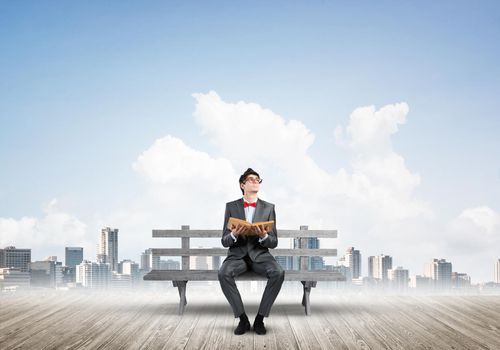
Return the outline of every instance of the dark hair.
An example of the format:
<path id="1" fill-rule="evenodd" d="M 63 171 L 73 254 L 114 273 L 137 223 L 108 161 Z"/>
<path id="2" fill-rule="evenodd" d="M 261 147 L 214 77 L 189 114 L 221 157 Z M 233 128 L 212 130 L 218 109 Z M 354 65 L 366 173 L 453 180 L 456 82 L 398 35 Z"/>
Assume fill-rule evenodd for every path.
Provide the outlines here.
<path id="1" fill-rule="evenodd" d="M 239 181 L 239 183 L 240 189 L 244 195 L 244 191 L 241 187 L 241 184 L 244 183 L 248 175 L 255 175 L 260 178 L 259 174 L 257 172 L 250 168 L 249 168 L 240 176 Z"/>

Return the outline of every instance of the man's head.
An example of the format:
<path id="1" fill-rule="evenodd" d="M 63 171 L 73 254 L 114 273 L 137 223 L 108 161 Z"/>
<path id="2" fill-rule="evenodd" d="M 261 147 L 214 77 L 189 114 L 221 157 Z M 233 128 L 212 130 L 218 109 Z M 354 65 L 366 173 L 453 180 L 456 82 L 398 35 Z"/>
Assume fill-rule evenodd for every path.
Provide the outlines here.
<path id="1" fill-rule="evenodd" d="M 258 173 L 249 167 L 244 173 L 240 176 L 239 181 L 240 188 L 244 196 L 245 192 L 253 192 L 257 193 L 260 188 L 260 184 L 262 181 Z"/>

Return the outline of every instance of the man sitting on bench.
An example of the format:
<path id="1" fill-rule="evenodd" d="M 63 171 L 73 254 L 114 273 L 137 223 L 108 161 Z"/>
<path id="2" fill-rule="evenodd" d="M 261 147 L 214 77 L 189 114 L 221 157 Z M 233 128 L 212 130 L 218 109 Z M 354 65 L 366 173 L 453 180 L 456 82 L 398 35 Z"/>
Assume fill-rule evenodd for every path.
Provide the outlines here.
<path id="1" fill-rule="evenodd" d="M 272 306 L 280 290 L 284 280 L 284 270 L 269 252 L 268 248 L 276 248 L 278 241 L 275 218 L 275 208 L 274 204 L 258 199 L 257 196 L 262 180 L 257 172 L 249 167 L 240 178 L 239 185 L 244 197 L 226 204 L 225 217 L 221 242 L 224 247 L 229 247 L 228 254 L 219 270 L 218 277 L 222 290 L 232 308 L 235 318 L 239 317 L 240 321 L 233 334 L 243 334 L 250 329 L 250 323 L 244 309 L 240 294 L 235 283 L 235 277 L 251 269 L 260 275 L 267 277 L 268 279 L 253 326 L 254 330 L 257 334 L 266 334 L 266 329 L 263 322 L 263 317 L 268 317 Z M 245 236 L 245 226 L 239 226 L 232 230 L 226 228 L 230 217 L 242 219 L 249 222 L 274 221 L 273 230 L 266 232 L 264 226 L 258 226 L 258 236 Z"/>

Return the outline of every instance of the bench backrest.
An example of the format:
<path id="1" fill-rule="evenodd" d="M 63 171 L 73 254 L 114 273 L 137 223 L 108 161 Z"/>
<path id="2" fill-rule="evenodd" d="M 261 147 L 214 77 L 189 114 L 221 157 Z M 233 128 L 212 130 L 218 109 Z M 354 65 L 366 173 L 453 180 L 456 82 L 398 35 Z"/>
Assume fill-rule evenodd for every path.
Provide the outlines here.
<path id="1" fill-rule="evenodd" d="M 173 238 L 181 238 L 181 248 L 151 248 L 151 252 L 153 256 L 182 256 L 182 270 L 190 270 L 190 256 L 227 256 L 227 248 L 190 248 L 190 238 L 221 238 L 222 234 L 222 230 L 190 230 L 190 225 L 183 225 L 180 230 L 164 230 L 154 229 L 152 232 L 153 238 Z M 300 260 L 300 270 L 307 270 L 308 263 L 307 258 L 311 256 L 318 256 L 322 257 L 329 256 L 337 256 L 337 249 L 326 249 L 308 248 L 309 238 L 337 238 L 337 230 L 308 230 L 308 226 L 302 225 L 299 230 L 287 230 L 280 229 L 278 232 L 278 238 L 293 238 L 299 240 L 298 247 L 293 249 L 269 249 L 270 253 L 274 256 L 298 256 Z"/>

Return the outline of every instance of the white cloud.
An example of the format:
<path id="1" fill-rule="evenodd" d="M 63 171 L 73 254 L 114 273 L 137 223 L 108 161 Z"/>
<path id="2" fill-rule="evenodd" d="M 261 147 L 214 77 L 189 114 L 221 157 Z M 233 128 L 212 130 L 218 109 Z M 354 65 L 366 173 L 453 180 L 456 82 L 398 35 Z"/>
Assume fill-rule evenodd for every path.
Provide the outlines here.
<path id="1" fill-rule="evenodd" d="M 223 228 L 224 203 L 241 194 L 238 188 L 238 177 L 229 161 L 222 157 L 215 158 L 205 152 L 196 150 L 189 146 L 180 139 L 169 134 L 157 140 L 147 149 L 138 156 L 132 167 L 145 181 L 146 190 L 130 203 L 124 203 L 122 207 L 106 215 L 102 215 L 98 221 L 98 226 L 114 225 L 120 229 L 120 245 L 124 252 L 133 252 L 136 258 L 141 250 L 152 247 L 172 246 L 177 244 L 179 240 L 171 239 L 152 239 L 151 230 L 155 228 L 178 228 L 182 225 L 190 225 L 192 229 L 202 228 L 215 229 Z M 220 246 L 220 238 L 209 243 L 215 246 Z M 120 253 L 120 258 L 126 254 Z"/>
<path id="2" fill-rule="evenodd" d="M 92 244 L 87 235 L 87 226 L 76 217 L 66 212 L 62 211 L 58 208 L 57 199 L 52 199 L 43 209 L 44 216 L 40 218 L 34 217 L 23 217 L 19 219 L 9 218 L 0 218 L 0 246 L 3 247 L 13 245 L 19 248 L 32 248 L 32 260 L 45 258 L 49 253 L 41 256 L 42 252 L 53 252 L 52 255 L 59 254 L 58 259 L 63 261 L 64 246 L 83 246 L 88 248 Z"/>
<path id="3" fill-rule="evenodd" d="M 334 132 L 338 143 L 355 149 L 360 152 L 372 154 L 379 153 L 383 154 L 392 152 L 392 148 L 391 135 L 398 131 L 398 125 L 406 123 L 406 116 L 409 111 L 408 104 L 404 103 L 393 104 L 387 105 L 376 111 L 375 106 L 369 106 L 356 108 L 350 116 L 350 121 L 348 127 L 337 126 Z"/>
<path id="4" fill-rule="evenodd" d="M 500 214 L 495 212 L 494 210 L 486 206 L 477 207 L 464 209 L 460 214 L 449 223 L 446 238 L 446 244 L 452 251 L 463 254 L 469 254 L 475 251 L 485 252 L 492 249 L 498 252 L 498 247 L 500 247 Z"/>
<path id="5" fill-rule="evenodd" d="M 214 91 L 204 94 L 193 94 L 196 103 L 194 117 L 203 134 L 216 147 L 217 156 L 193 148 L 178 137 L 167 135 L 154 141 L 149 148 L 143 151 L 132 164 L 132 168 L 144 179 L 145 190 L 134 199 L 109 213 L 100 214 L 90 225 L 92 240 L 97 243 L 99 228 L 106 226 L 118 227 L 120 231 L 120 258 L 138 258 L 140 251 L 149 247 L 178 246 L 179 242 L 151 238 L 151 230 L 155 228 L 178 228 L 186 223 L 193 228 L 222 229 L 225 202 L 241 197 L 238 185 L 239 175 L 250 166 L 258 171 L 264 180 L 259 197 L 277 204 L 277 229 L 295 229 L 304 224 L 313 229 L 339 229 L 339 237 L 335 242 L 323 241 L 323 247 L 338 247 L 340 256 L 347 246 L 354 246 L 362 250 L 364 265 L 368 255 L 383 253 L 393 255 L 393 263 L 409 268 L 411 274 L 422 274 L 424 263 L 441 253 L 452 258 L 479 239 L 470 232 L 479 232 L 481 238 L 475 254 L 491 251 L 484 245 L 498 243 L 498 214 L 486 207 L 467 209 L 451 224 L 447 225 L 447 219 L 435 216 L 429 203 L 417 197 L 415 193 L 421 182 L 421 176 L 407 168 L 404 157 L 395 150 L 391 139 L 405 122 L 409 111 L 407 103 L 388 105 L 376 110 L 374 106 L 356 108 L 350 116 L 346 126 L 338 126 L 334 132 L 338 144 L 352 156 L 350 162 L 333 173 L 327 171 L 310 156 L 309 150 L 316 137 L 301 121 L 289 120 L 255 103 L 223 101 Z M 61 233 L 71 231 L 84 238 L 85 225 L 67 213 L 48 210 L 45 218 L 0 219 L 1 232 L 9 232 L 6 240 L 28 245 L 39 236 L 46 246 L 60 244 L 66 236 Z M 207 245 L 219 246 L 220 241 L 215 239 Z"/>
<path id="6" fill-rule="evenodd" d="M 381 239 L 389 233 L 379 230 L 403 219 L 414 218 L 429 212 L 427 206 L 414 198 L 413 192 L 420 182 L 419 176 L 411 173 L 405 166 L 403 157 L 393 151 L 390 138 L 397 130 L 397 125 L 405 122 L 408 109 L 405 103 L 386 106 L 377 111 L 372 107 L 356 109 L 351 116 L 347 131 L 346 145 L 354 152 L 351 172 L 343 168 L 333 175 L 320 167 L 309 154 L 308 150 L 314 141 L 315 136 L 302 122 L 293 120 L 288 121 L 281 116 L 257 104 L 242 101 L 231 103 L 223 101 L 215 92 L 193 94 L 196 101 L 194 117 L 202 132 L 218 150 L 219 158 L 215 158 L 206 153 L 192 149 L 181 140 L 170 135 L 155 141 L 152 146 L 141 154 L 133 165 L 134 169 L 148 180 L 149 192 L 147 199 L 143 198 L 145 211 L 149 213 L 165 212 L 160 221 L 151 218 L 152 222 L 171 227 L 189 223 L 193 226 L 204 227 L 220 227 L 224 202 L 241 196 L 237 186 L 237 177 L 249 166 L 259 171 L 264 180 L 260 197 L 275 203 L 279 208 L 277 220 L 291 229 L 307 223 L 312 228 L 338 228 L 346 239 L 345 244 L 357 242 L 362 244 L 377 236 Z M 378 152 L 370 152 L 369 144 L 377 144 Z M 362 238 L 357 232 L 363 232 Z M 207 208 L 206 203 L 213 204 Z"/>
<path id="7" fill-rule="evenodd" d="M 353 159 L 351 163 L 352 173 L 345 169 L 340 170 L 337 177 L 348 195 L 359 202 L 358 204 L 364 203 L 368 204 L 387 220 L 400 219 L 422 216 L 429 217 L 433 214 L 429 204 L 416 198 L 414 192 L 420 182 L 420 176 L 411 172 L 406 166 L 404 158 L 393 149 L 391 136 L 397 132 L 400 124 L 406 123 L 406 116 L 409 111 L 409 106 L 405 103 L 383 106 L 377 111 L 374 106 L 356 108 L 351 115 L 347 127 L 337 126 L 334 132 L 337 143 L 350 150 L 353 154 Z"/>
<path id="8" fill-rule="evenodd" d="M 194 94 L 197 103 L 194 115 L 203 132 L 227 160 L 238 170 L 251 166 L 264 171 L 262 175 L 270 186 L 264 186 L 273 200 L 281 202 L 282 212 L 289 213 L 285 218 L 298 218 L 293 213 L 298 209 L 303 215 L 304 220 L 311 222 L 318 219 L 318 212 L 324 213 L 323 217 L 331 216 L 321 208 L 338 205 L 368 209 L 376 212 L 386 220 L 401 219 L 431 214 L 428 204 L 414 198 L 414 191 L 421 181 L 419 175 L 411 173 L 406 167 L 403 157 L 393 151 L 390 138 L 398 129 L 398 125 L 405 123 L 408 107 L 406 103 L 386 106 L 377 111 L 373 106 L 358 108 L 351 114 L 349 124 L 346 128 L 346 139 L 342 142 L 354 152 L 353 161 L 350 166 L 353 170 L 341 169 L 335 174 L 328 173 L 317 164 L 307 151 L 314 142 L 315 136 L 301 121 L 288 120 L 257 104 L 241 101 L 234 103 L 225 102 L 213 91 L 206 94 Z M 343 129 L 340 125 L 337 129 L 337 134 L 341 134 Z M 343 198 L 341 202 L 336 198 Z"/>
<path id="9" fill-rule="evenodd" d="M 229 103 L 222 100 L 215 92 L 211 91 L 207 94 L 194 94 L 196 101 L 196 107 L 194 115 L 203 132 L 218 149 L 221 155 L 231 163 L 237 171 L 238 175 L 249 167 L 256 169 L 264 179 L 262 189 L 266 192 L 259 195 L 265 199 L 280 204 L 281 218 L 293 226 L 298 226 L 305 221 L 312 223 L 311 216 L 318 220 L 317 215 L 309 215 L 307 212 L 314 212 L 317 205 L 312 205 L 310 201 L 326 198 L 332 186 L 332 177 L 318 166 L 308 154 L 309 147 L 313 144 L 315 136 L 302 122 L 294 120 L 287 121 L 279 115 L 255 103 L 248 103 L 241 101 L 234 103 Z M 303 213 L 299 217 L 297 211 Z"/>
<path id="10" fill-rule="evenodd" d="M 493 262 L 499 258 L 500 236 L 500 213 L 487 206 L 479 206 L 481 207 L 466 208 L 458 215 L 447 223 L 441 235 L 441 239 L 438 243 L 440 251 L 452 257 L 453 267 L 454 271 L 470 273 L 472 269 L 475 281 L 491 281 L 493 278 Z"/>
<path id="11" fill-rule="evenodd" d="M 206 94 L 193 94 L 196 100 L 196 108 L 194 114 L 195 120 L 200 126 L 203 134 L 208 136 L 209 140 L 234 164 L 236 169 L 243 168 L 249 162 L 258 162 L 260 166 L 265 166 L 278 163 L 280 167 L 292 167 L 291 162 L 305 156 L 308 148 L 314 143 L 314 136 L 300 121 L 294 120 L 287 121 L 270 110 L 266 109 L 255 103 L 248 103 L 241 101 L 234 103 L 225 102 L 213 90 Z"/>
<path id="12" fill-rule="evenodd" d="M 178 138 L 168 135 L 155 141 L 151 147 L 142 153 L 132 165 L 133 169 L 143 176 L 147 181 L 150 188 L 150 195 L 166 208 L 188 214 L 188 207 L 192 210 L 201 210 L 211 198 L 219 199 L 226 198 L 238 190 L 237 177 L 229 160 L 222 158 L 214 158 L 204 152 L 194 150 Z"/>
<path id="13" fill-rule="evenodd" d="M 499 229 L 500 223 L 500 215 L 490 208 L 486 206 L 480 206 L 482 207 L 470 208 L 466 209 L 459 215 L 458 220 L 468 220 L 472 222 L 486 234 L 489 235 L 493 235 Z"/>
<path id="14" fill-rule="evenodd" d="M 187 146 L 183 141 L 178 138 L 168 135 L 160 139 L 156 140 L 152 146 L 141 154 L 133 164 L 133 168 L 150 181 L 163 184 L 175 181 L 190 180 L 215 180 L 211 177 L 215 172 L 219 171 L 223 174 L 228 172 L 232 172 L 232 168 L 227 160 L 221 159 L 214 159 L 204 152 L 197 151 Z M 225 178 L 220 176 L 215 178 L 217 187 L 224 182 Z"/>

